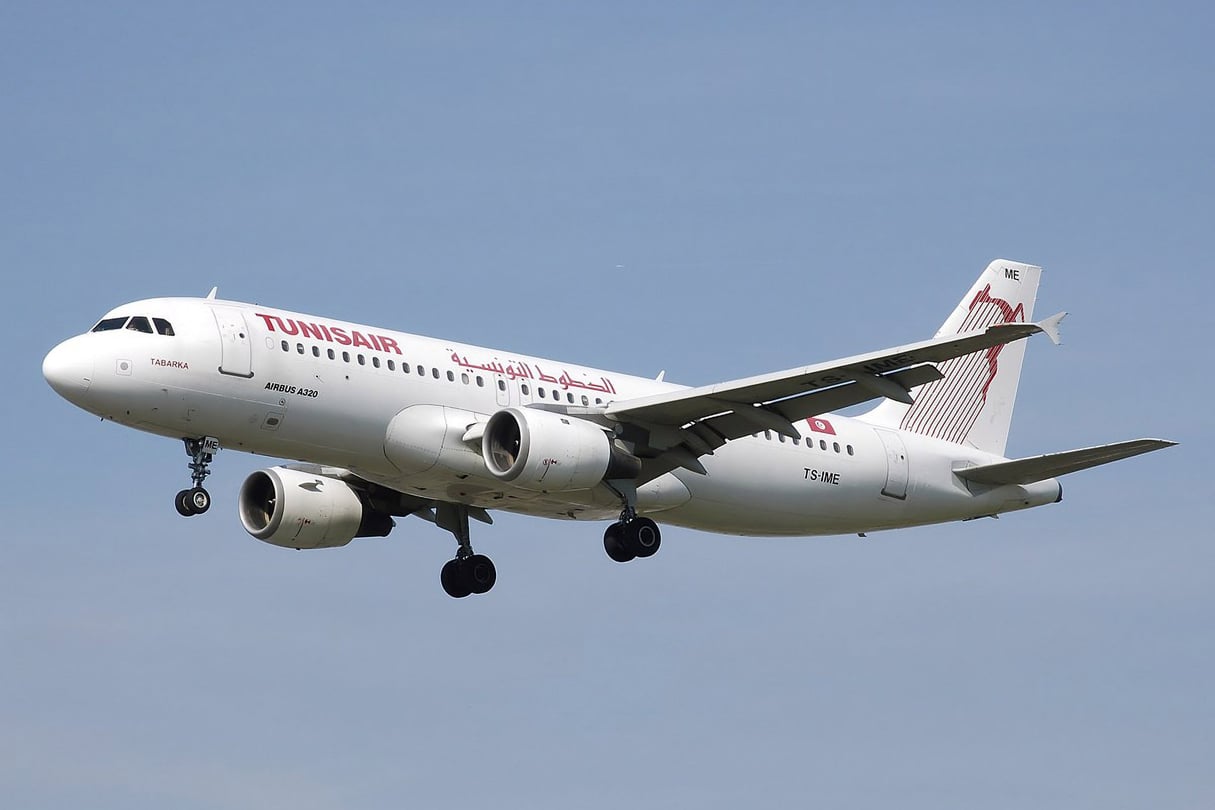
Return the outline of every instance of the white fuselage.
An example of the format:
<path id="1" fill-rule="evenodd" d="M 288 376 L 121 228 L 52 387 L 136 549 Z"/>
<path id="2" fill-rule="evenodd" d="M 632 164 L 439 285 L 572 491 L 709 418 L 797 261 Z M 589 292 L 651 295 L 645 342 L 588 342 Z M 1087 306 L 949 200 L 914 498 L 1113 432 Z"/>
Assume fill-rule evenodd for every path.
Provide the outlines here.
<path id="1" fill-rule="evenodd" d="M 55 384 L 57 390 L 76 405 L 115 422 L 172 438 L 214 436 L 227 448 L 347 469 L 368 481 L 415 496 L 539 516 L 596 520 L 616 518 L 621 509 L 619 495 L 607 487 L 548 493 L 514 486 L 492 476 L 462 438 L 464 429 L 507 406 L 593 407 L 684 388 L 674 384 L 544 359 L 246 304 L 205 299 L 166 298 L 125 304 L 106 316 L 139 315 L 171 322 L 173 335 L 119 329 L 88 333 L 68 340 L 54 351 L 61 377 L 79 382 Z M 1022 486 L 970 487 L 952 472 L 959 467 L 990 463 L 1000 458 L 959 444 L 874 426 L 861 419 L 827 414 L 823 419 L 800 422 L 798 439 L 763 432 L 730 442 L 702 460 L 707 475 L 680 468 L 638 488 L 638 512 L 661 515 L 661 522 L 736 535 L 816 535 L 858 532 L 971 518 L 1057 501 L 1060 486 L 1053 480 Z M 417 420 L 393 421 L 409 408 L 447 426 L 431 466 L 401 462 L 387 445 L 390 435 Z M 394 435 L 395 447 L 410 436 Z"/>

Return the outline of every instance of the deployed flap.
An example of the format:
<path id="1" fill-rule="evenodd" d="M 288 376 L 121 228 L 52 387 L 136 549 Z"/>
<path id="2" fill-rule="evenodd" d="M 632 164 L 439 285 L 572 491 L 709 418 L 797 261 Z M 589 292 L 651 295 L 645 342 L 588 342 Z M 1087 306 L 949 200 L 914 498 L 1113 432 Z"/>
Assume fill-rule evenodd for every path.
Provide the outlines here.
<path id="1" fill-rule="evenodd" d="M 892 373 L 927 363 L 937 363 L 1022 339 L 1045 330 L 1036 323 L 1001 323 L 982 330 L 946 336 L 840 360 L 696 388 L 676 391 L 614 403 L 606 409 L 605 415 L 613 420 L 679 426 L 712 416 L 760 404 L 764 405 L 820 389 L 856 383 L 859 378 L 888 376 Z M 867 387 L 860 385 L 866 395 L 860 401 L 882 395 L 883 383 L 876 383 Z"/>
<path id="2" fill-rule="evenodd" d="M 955 474 L 966 480 L 992 485 L 1013 484 L 1027 484 L 1097 466 L 1175 445 L 1173 441 L 1145 438 L 1097 446 L 954 470 Z"/>

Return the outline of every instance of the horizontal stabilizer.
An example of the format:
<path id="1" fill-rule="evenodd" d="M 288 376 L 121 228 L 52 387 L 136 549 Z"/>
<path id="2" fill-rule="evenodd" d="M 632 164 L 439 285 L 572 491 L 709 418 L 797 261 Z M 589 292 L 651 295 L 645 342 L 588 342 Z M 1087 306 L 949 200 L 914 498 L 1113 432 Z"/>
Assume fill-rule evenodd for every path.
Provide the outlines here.
<path id="1" fill-rule="evenodd" d="M 1176 442 L 1159 439 L 1138 439 L 1111 444 L 1073 450 L 953 470 L 959 477 L 973 482 L 992 485 L 1014 484 L 1023 485 L 1052 478 L 1069 473 L 1097 466 L 1175 445 Z"/>

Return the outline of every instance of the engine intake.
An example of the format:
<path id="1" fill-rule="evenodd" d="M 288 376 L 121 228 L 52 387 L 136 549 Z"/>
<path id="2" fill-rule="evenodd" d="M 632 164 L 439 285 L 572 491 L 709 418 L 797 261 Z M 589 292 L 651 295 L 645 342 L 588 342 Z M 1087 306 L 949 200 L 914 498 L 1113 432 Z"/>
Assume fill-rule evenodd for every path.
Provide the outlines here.
<path id="1" fill-rule="evenodd" d="M 356 537 L 386 536 L 395 524 L 390 516 L 367 507 L 357 492 L 339 479 L 282 467 L 274 467 L 253 472 L 243 483 L 238 500 L 240 521 L 248 533 L 259 540 L 282 547 L 300 549 L 343 547 Z"/>
<path id="2" fill-rule="evenodd" d="M 641 461 L 617 445 L 601 427 L 585 420 L 548 411 L 532 409 L 506 408 L 492 415 L 486 425 L 482 441 L 482 453 L 486 468 L 496 477 L 524 488 L 541 491 L 565 491 L 591 488 L 606 479 L 638 477 Z"/>

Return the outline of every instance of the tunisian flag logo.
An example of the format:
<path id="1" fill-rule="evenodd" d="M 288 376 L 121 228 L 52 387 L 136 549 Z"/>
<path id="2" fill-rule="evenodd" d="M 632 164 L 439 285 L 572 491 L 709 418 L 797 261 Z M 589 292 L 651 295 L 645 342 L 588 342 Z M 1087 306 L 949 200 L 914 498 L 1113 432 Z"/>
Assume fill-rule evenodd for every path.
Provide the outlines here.
<path id="1" fill-rule="evenodd" d="M 831 423 L 824 419 L 815 417 L 806 420 L 811 431 L 821 433 L 832 435 L 836 435 L 836 432 Z"/>

